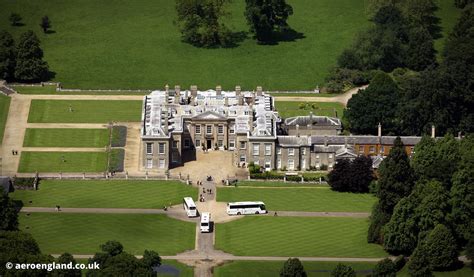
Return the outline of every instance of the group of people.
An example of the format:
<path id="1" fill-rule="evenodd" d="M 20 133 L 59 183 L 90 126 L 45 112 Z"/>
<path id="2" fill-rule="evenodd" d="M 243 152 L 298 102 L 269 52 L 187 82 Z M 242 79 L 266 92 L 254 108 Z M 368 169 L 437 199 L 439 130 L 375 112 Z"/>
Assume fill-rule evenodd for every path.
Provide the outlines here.
<path id="1" fill-rule="evenodd" d="M 18 151 L 16 150 L 12 150 L 12 155 L 18 155 Z"/>

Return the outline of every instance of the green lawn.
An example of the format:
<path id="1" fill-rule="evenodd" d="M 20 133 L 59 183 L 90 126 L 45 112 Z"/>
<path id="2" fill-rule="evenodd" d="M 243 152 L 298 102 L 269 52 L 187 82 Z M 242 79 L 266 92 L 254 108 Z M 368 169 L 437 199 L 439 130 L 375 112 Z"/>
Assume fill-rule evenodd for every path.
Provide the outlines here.
<path id="1" fill-rule="evenodd" d="M 17 190 L 10 194 L 13 199 L 22 201 L 25 206 L 46 207 L 53 207 L 59 204 L 63 207 L 116 208 L 161 208 L 170 204 L 178 204 L 182 202 L 183 197 L 190 196 L 196 199 L 197 195 L 197 188 L 186 185 L 178 181 L 150 181 L 138 180 L 134 181 L 118 180 L 41 180 L 39 190 L 35 191 L 27 190 Z"/>
<path id="2" fill-rule="evenodd" d="M 438 52 L 439 57 L 444 47 L 444 43 L 447 37 L 456 23 L 461 13 L 461 10 L 455 7 L 453 0 L 443 0 L 435 2 L 440 7 L 436 14 L 440 18 L 441 22 L 442 32 L 443 37 L 435 41 L 435 48 Z"/>
<path id="3" fill-rule="evenodd" d="M 28 120 L 31 123 L 106 123 L 111 121 L 120 122 L 139 122 L 141 118 L 141 111 L 142 101 L 129 101 L 107 100 L 32 100 Z M 71 105 L 72 112 L 68 109 Z"/>
<path id="4" fill-rule="evenodd" d="M 2 144 L 4 132 L 5 127 L 8 115 L 11 98 L 6 96 L 2 94 L 0 94 L 0 145 Z"/>
<path id="5" fill-rule="evenodd" d="M 44 85 L 46 86 L 12 86 L 13 90 L 14 88 L 18 93 L 25 94 L 62 94 L 56 92 L 56 86 L 48 85 Z"/>
<path id="6" fill-rule="evenodd" d="M 271 277 L 278 276 L 281 269 L 284 263 L 283 261 L 233 261 L 214 268 L 214 276 L 218 277 L 235 276 L 248 276 Z M 310 262 L 304 261 L 303 264 L 305 270 L 308 276 L 331 276 L 331 271 L 337 266 L 338 262 Z M 376 263 L 348 262 L 344 262 L 344 264 L 349 265 L 356 271 L 358 276 L 365 276 L 370 273 Z"/>
<path id="7" fill-rule="evenodd" d="M 23 146 L 26 147 L 106 147 L 109 143 L 109 129 L 83 129 L 47 128 L 38 128 L 32 129 L 28 128 L 26 131 Z"/>
<path id="8" fill-rule="evenodd" d="M 116 240 L 122 243 L 127 252 L 141 255 L 145 249 L 157 251 L 161 255 L 172 255 L 190 249 L 194 249 L 195 243 L 195 224 L 172 219 L 164 215 L 128 214 L 81 214 L 59 213 L 32 213 L 28 216 L 24 213 L 20 213 L 20 229 L 27 232 L 31 233 L 39 245 L 43 253 L 56 254 L 67 252 L 75 254 L 93 254 L 99 251 L 99 246 L 109 240 Z"/>
<path id="9" fill-rule="evenodd" d="M 376 198 L 370 194 L 359 194 L 335 192 L 327 188 L 264 188 L 239 187 L 234 188 L 231 187 L 227 188 L 219 188 L 217 195 L 218 201 L 228 202 L 247 201 L 264 201 L 268 210 L 273 211 L 304 211 L 327 212 L 370 212 Z"/>
<path id="10" fill-rule="evenodd" d="M 22 94 L 37 94 L 39 95 L 44 94 L 67 95 L 145 95 L 150 93 L 150 91 L 113 91 L 115 90 L 109 91 L 99 91 L 95 90 L 79 91 L 64 91 L 56 92 L 56 86 L 51 86 L 45 85 L 44 87 L 36 86 L 25 86 L 17 85 L 12 87 L 18 92 Z"/>
<path id="11" fill-rule="evenodd" d="M 281 101 L 275 101 L 275 106 L 281 117 L 285 118 L 303 115 L 308 115 L 312 111 L 314 115 L 323 116 L 330 116 L 335 117 L 337 111 L 337 117 L 342 118 L 344 106 L 342 104 L 334 102 L 303 102 Z M 314 105 L 314 109 L 308 106 L 307 108 L 303 109 L 299 107 L 301 103 L 307 103 L 310 105 Z"/>
<path id="12" fill-rule="evenodd" d="M 369 223 L 367 219 L 353 218 L 327 218 L 295 217 L 274 217 L 248 216 L 242 219 L 226 223 L 216 225 L 216 248 L 236 255 L 263 256 L 313 256 L 336 257 L 383 257 L 387 255 L 379 245 L 368 244 L 366 238 Z"/>
<path id="13" fill-rule="evenodd" d="M 80 172 L 102 172 L 106 171 L 107 161 L 107 152 L 36 152 L 22 151 L 20 161 L 18 172 L 23 172 Z"/>
<path id="14" fill-rule="evenodd" d="M 323 93 L 315 94 L 317 93 L 278 93 L 274 92 L 270 94 L 273 96 L 292 97 L 332 97 L 337 96 L 337 94 Z"/>
<path id="15" fill-rule="evenodd" d="M 474 271 L 468 266 L 466 266 L 461 269 L 455 271 L 437 272 L 433 272 L 434 277 L 472 277 L 474 273 Z M 402 277 L 410 277 L 410 275 L 408 272 L 408 268 L 406 265 L 402 270 L 397 273 L 397 276 Z"/>

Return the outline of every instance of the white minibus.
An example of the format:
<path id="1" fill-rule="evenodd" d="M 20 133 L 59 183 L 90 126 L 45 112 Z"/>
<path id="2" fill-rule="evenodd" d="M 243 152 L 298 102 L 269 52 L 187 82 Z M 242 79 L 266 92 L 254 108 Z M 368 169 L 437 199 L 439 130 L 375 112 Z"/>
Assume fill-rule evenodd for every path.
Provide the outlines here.
<path id="1" fill-rule="evenodd" d="M 227 214 L 232 215 L 257 214 L 263 214 L 267 213 L 267 211 L 263 202 L 252 202 L 246 201 L 248 202 L 232 202 L 227 204 Z"/>
<path id="2" fill-rule="evenodd" d="M 195 204 L 192 198 L 190 197 L 185 197 L 183 200 L 183 208 L 184 208 L 186 212 L 188 217 L 196 217 L 197 215 L 197 209 Z"/>
<path id="3" fill-rule="evenodd" d="M 201 215 L 200 227 L 200 231 L 204 233 L 205 232 L 210 232 L 210 213 L 206 212 L 203 212 Z"/>

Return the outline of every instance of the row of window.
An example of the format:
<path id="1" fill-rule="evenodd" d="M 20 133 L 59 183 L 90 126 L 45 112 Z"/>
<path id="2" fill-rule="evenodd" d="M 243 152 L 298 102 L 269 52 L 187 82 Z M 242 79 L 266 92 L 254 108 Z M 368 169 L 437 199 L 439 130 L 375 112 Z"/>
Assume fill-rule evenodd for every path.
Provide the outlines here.
<path id="1" fill-rule="evenodd" d="M 260 155 L 260 144 L 256 143 L 252 145 L 254 146 L 253 147 L 252 152 L 254 156 L 256 156 Z M 266 156 L 270 156 L 272 152 L 271 150 L 272 146 L 272 144 L 265 144 L 264 147 L 264 155 Z"/>
<path id="2" fill-rule="evenodd" d="M 151 155 L 153 154 L 153 143 L 146 143 L 146 154 Z M 158 143 L 158 154 L 165 154 L 165 143 Z"/>
<path id="3" fill-rule="evenodd" d="M 288 156 L 294 156 L 295 154 L 295 149 L 293 148 L 288 148 Z M 301 155 L 306 155 L 306 148 L 302 148 L 301 151 Z M 281 155 L 282 152 L 282 148 L 277 148 L 277 154 L 280 155 Z"/>
<path id="4" fill-rule="evenodd" d="M 212 134 L 213 129 L 213 125 L 205 125 L 206 129 L 206 134 Z M 223 134 L 224 132 L 224 125 L 218 125 L 217 128 L 218 134 Z M 201 134 L 201 125 L 195 125 L 195 134 Z M 230 125 L 229 128 L 229 132 L 230 134 L 234 134 L 235 130 L 235 126 L 234 125 Z"/>
<path id="5" fill-rule="evenodd" d="M 153 159 L 147 159 L 146 162 L 146 168 L 149 169 L 153 168 Z M 158 162 L 158 168 L 163 169 L 165 168 L 165 159 L 159 159 Z"/>

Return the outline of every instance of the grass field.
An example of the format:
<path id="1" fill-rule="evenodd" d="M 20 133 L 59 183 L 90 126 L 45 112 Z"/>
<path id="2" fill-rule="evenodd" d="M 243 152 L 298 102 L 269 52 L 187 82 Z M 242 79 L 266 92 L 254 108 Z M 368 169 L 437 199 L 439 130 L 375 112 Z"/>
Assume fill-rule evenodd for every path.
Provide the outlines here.
<path id="1" fill-rule="evenodd" d="M 284 261 L 233 261 L 218 267 L 214 268 L 214 276 L 218 277 L 233 276 L 249 276 L 270 277 L 279 276 L 280 269 L 283 267 Z M 308 262 L 304 261 L 303 265 L 308 277 L 315 276 L 331 276 L 331 271 L 337 266 L 338 262 Z M 367 263 L 357 262 L 349 263 L 345 262 L 344 264 L 349 265 L 355 270 L 358 276 L 365 276 L 370 273 L 376 263 Z"/>
<path id="2" fill-rule="evenodd" d="M 338 94 L 322 93 L 317 94 L 315 93 L 277 93 L 273 92 L 275 93 L 269 93 L 273 96 L 279 97 L 277 96 L 285 97 L 333 97 L 337 95 Z"/>
<path id="3" fill-rule="evenodd" d="M 194 275 L 194 268 L 190 266 L 186 265 L 175 260 L 162 260 L 162 264 L 158 270 L 158 276 L 164 276 L 177 277 L 175 276 L 184 277 L 193 277 Z M 178 270 L 177 274 L 175 274 L 174 270 Z"/>
<path id="4" fill-rule="evenodd" d="M 184 196 L 197 197 L 197 188 L 186 185 L 178 181 L 138 181 L 115 180 L 111 181 L 99 180 L 85 181 L 87 180 L 41 180 L 39 190 L 35 191 L 27 190 L 17 190 L 10 195 L 13 199 L 22 201 L 25 206 L 46 207 L 52 207 L 59 204 L 63 207 L 116 208 L 161 208 L 166 205 L 181 203 Z"/>
<path id="5" fill-rule="evenodd" d="M 272 188 L 274 189 L 262 188 L 241 187 L 233 188 L 229 188 L 219 188 L 217 195 L 218 201 L 228 202 L 247 201 L 264 201 L 268 210 L 273 211 L 306 211 L 329 212 L 370 212 L 376 198 L 370 194 L 359 194 L 335 192 L 327 188 Z"/>
<path id="6" fill-rule="evenodd" d="M 28 120 L 31 123 L 106 123 L 111 121 L 120 122 L 139 122 L 141 118 L 141 109 L 142 101 L 129 101 L 107 100 L 32 100 Z M 69 109 L 70 105 L 73 108 L 71 113 Z"/>
<path id="7" fill-rule="evenodd" d="M 109 141 L 109 129 L 83 129 L 47 128 L 40 128 L 32 129 L 28 128 L 26 131 L 23 146 L 26 147 L 104 147 L 108 145 Z"/>
<path id="8" fill-rule="evenodd" d="M 33 213 L 28 216 L 21 212 L 20 217 L 20 229 L 27 232 L 31 233 L 39 245 L 43 253 L 56 254 L 67 252 L 77 254 L 93 254 L 99 250 L 99 246 L 109 240 L 116 240 L 122 243 L 127 252 L 141 255 L 145 249 L 154 250 L 161 255 L 172 255 L 188 249 L 194 249 L 195 239 L 195 224 L 176 220 L 163 215 L 127 214 L 79 214 L 57 213 Z"/>
<path id="9" fill-rule="evenodd" d="M 308 115 L 312 111 L 314 115 L 323 116 L 330 116 L 335 117 L 337 111 L 337 117 L 342 117 L 343 113 L 344 106 L 342 104 L 334 102 L 303 102 L 314 106 L 314 108 L 308 106 L 308 107 L 304 109 L 300 109 L 299 106 L 302 102 L 279 101 L 275 101 L 275 106 L 281 117 L 285 118 L 303 115 Z"/>
<path id="10" fill-rule="evenodd" d="M 25 86 L 17 85 L 12 87 L 21 94 L 35 94 L 39 95 L 43 94 L 54 95 L 145 95 L 150 93 L 150 91 L 112 91 L 98 91 L 94 90 L 78 91 L 64 91 L 56 92 L 56 86 L 52 86 L 46 85 L 42 87 L 38 86 Z"/>
<path id="11" fill-rule="evenodd" d="M 105 172 L 107 164 L 107 152 L 35 152 L 23 151 L 21 154 L 20 162 L 18 171 L 26 173 L 29 172 L 67 172 Z"/>
<path id="12" fill-rule="evenodd" d="M 473 270 L 468 267 L 470 266 L 466 266 L 461 269 L 455 271 L 437 272 L 433 272 L 434 277 L 472 277 L 474 272 Z M 406 265 L 402 270 L 397 273 L 397 277 L 410 277 L 410 275 L 408 272 L 408 268 Z"/>
<path id="13" fill-rule="evenodd" d="M 10 97 L 8 97 L 2 94 L 0 94 L 0 145 L 2 144 L 4 132 L 5 127 L 8 115 L 10 102 L 11 101 Z"/>
<path id="14" fill-rule="evenodd" d="M 367 219 L 348 218 L 272 217 L 248 216 L 236 221 L 216 225 L 216 248 L 236 255 L 263 256 L 313 256 L 336 257 L 383 257 L 387 255 L 383 250 L 381 246 L 367 243 L 366 236 L 369 223 Z"/>
<path id="15" fill-rule="evenodd" d="M 310 183 L 294 183 L 278 181 L 240 181 L 237 183 L 237 187 L 280 187 L 291 188 L 308 187 L 312 188 L 317 187 L 323 187 L 327 188 L 330 187 L 326 184 Z"/>

